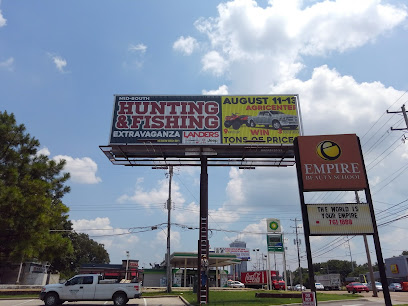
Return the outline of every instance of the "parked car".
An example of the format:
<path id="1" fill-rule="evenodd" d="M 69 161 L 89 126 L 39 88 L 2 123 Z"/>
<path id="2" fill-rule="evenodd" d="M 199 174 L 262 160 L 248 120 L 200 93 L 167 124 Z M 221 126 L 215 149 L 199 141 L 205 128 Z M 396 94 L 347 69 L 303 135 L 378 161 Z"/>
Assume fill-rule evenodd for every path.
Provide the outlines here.
<path id="1" fill-rule="evenodd" d="M 375 285 L 377 292 L 380 291 L 382 291 L 383 290 L 382 285 L 380 282 L 375 282 Z M 372 287 L 370 281 L 368 284 L 367 282 L 367 286 L 371 291 L 372 289 Z"/>
<path id="2" fill-rule="evenodd" d="M 315 283 L 315 286 L 316 290 L 325 290 L 325 287 L 320 283 Z"/>
<path id="3" fill-rule="evenodd" d="M 235 288 L 245 288 L 245 285 L 239 281 L 231 281 L 229 285 L 230 287 Z"/>
<path id="4" fill-rule="evenodd" d="M 306 290 L 306 287 L 302 285 L 302 286 L 299 284 L 297 284 L 294 288 L 295 291 L 302 291 Z"/>
<path id="5" fill-rule="evenodd" d="M 347 285 L 346 284 L 346 289 L 350 294 L 350 292 L 354 293 L 358 292 L 360 293 L 364 291 L 369 292 L 369 288 L 361 283 L 359 282 L 352 282 Z"/>
<path id="6" fill-rule="evenodd" d="M 402 291 L 402 287 L 400 283 L 391 283 L 389 286 L 389 290 L 392 291 Z"/>

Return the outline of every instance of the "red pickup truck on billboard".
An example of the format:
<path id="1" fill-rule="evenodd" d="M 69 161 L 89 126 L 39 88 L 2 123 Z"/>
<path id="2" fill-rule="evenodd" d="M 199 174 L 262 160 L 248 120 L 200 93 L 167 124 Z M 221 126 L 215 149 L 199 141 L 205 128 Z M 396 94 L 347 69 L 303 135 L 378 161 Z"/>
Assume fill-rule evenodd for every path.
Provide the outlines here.
<path id="1" fill-rule="evenodd" d="M 267 285 L 267 270 L 262 270 L 260 271 L 241 272 L 241 282 L 246 285 L 244 287 L 260 288 Z M 272 284 L 272 288 L 278 290 L 284 290 L 285 288 L 285 283 L 279 276 L 278 271 L 270 271 L 270 273 Z"/>

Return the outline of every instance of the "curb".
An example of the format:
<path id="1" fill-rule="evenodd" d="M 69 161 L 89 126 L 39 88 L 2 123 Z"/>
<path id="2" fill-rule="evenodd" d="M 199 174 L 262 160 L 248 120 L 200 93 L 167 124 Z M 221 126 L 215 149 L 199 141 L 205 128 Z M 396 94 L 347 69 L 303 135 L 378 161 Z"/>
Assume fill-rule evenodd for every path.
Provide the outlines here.
<path id="1" fill-rule="evenodd" d="M 179 296 L 178 296 L 183 303 L 187 306 L 190 306 L 191 305 L 188 301 L 183 298 L 185 297 Z"/>

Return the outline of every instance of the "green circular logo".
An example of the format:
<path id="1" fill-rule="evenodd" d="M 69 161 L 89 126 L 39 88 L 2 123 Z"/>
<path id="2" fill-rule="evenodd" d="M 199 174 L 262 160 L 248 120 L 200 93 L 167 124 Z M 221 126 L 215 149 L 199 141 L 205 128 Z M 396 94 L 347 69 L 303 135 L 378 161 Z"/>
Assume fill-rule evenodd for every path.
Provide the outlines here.
<path id="1" fill-rule="evenodd" d="M 274 231 L 275 231 L 279 228 L 279 224 L 275 221 L 273 221 L 269 223 L 269 227 Z"/>

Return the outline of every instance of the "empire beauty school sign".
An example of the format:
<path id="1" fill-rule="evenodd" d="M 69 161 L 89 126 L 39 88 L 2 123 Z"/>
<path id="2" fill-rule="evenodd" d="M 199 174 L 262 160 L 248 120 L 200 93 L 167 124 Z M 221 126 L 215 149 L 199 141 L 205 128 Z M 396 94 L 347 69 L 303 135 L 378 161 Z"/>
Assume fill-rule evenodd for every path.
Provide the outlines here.
<path id="1" fill-rule="evenodd" d="M 345 134 L 343 135 L 330 135 L 308 136 L 298 137 L 302 178 L 304 191 L 325 191 L 348 190 L 361 190 L 367 187 L 367 183 L 365 173 L 363 161 L 361 155 L 359 146 L 356 135 L 352 134 Z"/>

